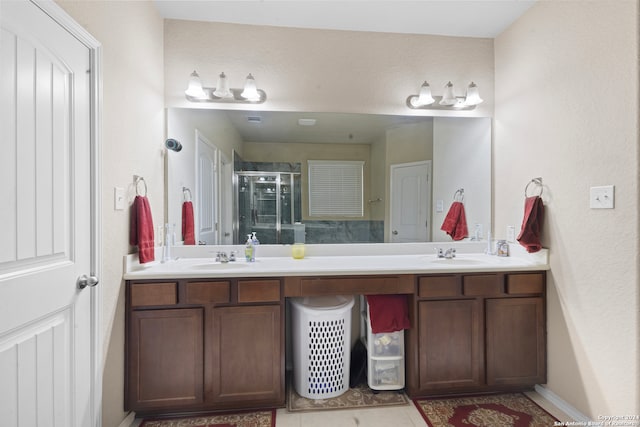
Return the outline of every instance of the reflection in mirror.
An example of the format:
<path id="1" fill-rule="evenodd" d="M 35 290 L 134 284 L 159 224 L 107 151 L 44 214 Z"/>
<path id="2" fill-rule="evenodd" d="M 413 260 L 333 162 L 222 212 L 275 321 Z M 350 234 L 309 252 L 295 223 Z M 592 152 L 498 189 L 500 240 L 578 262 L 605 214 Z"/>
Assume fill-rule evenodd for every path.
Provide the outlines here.
<path id="1" fill-rule="evenodd" d="M 167 111 L 167 137 L 179 141 L 184 148 L 179 152 L 167 151 L 167 217 L 170 224 L 181 224 L 182 187 L 192 188 L 195 217 L 196 242 L 211 244 L 243 244 L 248 233 L 256 231 L 261 243 L 293 243 L 292 223 L 304 223 L 306 243 L 354 243 L 373 242 L 452 241 L 440 228 L 457 190 L 463 187 L 466 218 L 471 238 L 478 223 L 485 233 L 491 226 L 491 118 L 416 117 L 342 113 L 267 112 L 172 108 Z M 358 215 L 310 215 L 308 163 L 313 160 L 362 162 L 361 191 L 362 212 Z M 334 199 L 339 189 L 333 180 L 329 185 Z"/>

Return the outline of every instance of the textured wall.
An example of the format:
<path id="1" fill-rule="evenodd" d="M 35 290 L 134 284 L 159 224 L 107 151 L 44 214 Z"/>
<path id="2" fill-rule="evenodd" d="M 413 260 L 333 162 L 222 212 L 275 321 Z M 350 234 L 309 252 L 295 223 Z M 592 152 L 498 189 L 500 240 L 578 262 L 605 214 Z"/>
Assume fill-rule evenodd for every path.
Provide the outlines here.
<path id="1" fill-rule="evenodd" d="M 640 414 L 638 250 L 638 5 L 636 1 L 537 2 L 519 21 L 495 39 L 496 77 L 496 98 L 494 148 L 494 211 L 496 230 L 503 233 L 507 225 L 521 225 L 524 187 L 532 177 L 543 177 L 546 218 L 544 224 L 543 245 L 550 248 L 551 269 L 548 286 L 548 388 L 588 416 Z M 590 210 L 589 205 L 589 187 L 615 184 L 615 210 Z"/>
<path id="2" fill-rule="evenodd" d="M 214 87 L 219 73 L 224 70 L 232 87 L 241 87 L 247 74 L 252 72 L 259 87 L 267 91 L 267 102 L 257 107 L 259 110 L 376 113 L 425 115 L 423 111 L 417 112 L 406 107 L 405 101 L 408 95 L 417 93 L 422 82 L 427 79 L 431 84 L 434 95 L 442 95 L 444 84 L 451 79 L 457 89 L 456 94 L 463 95 L 470 81 L 475 81 L 485 101 L 476 110 L 462 114 L 478 116 L 491 116 L 493 111 L 493 39 L 410 35 L 324 30 L 312 30 L 172 20 L 166 20 L 165 25 L 165 93 L 168 106 L 194 106 L 185 100 L 184 93 L 189 75 L 195 68 L 199 73 L 205 86 Z"/>
<path id="3" fill-rule="evenodd" d="M 58 1 L 60 5 L 101 43 L 103 56 L 102 165 L 103 274 L 100 283 L 103 288 L 103 332 L 104 368 L 103 391 L 103 427 L 117 427 L 125 416 L 123 407 L 124 359 L 124 285 L 122 279 L 122 257 L 129 252 L 129 210 L 113 211 L 113 190 L 115 186 L 126 188 L 131 202 L 136 193 L 132 185 L 134 174 L 142 175 L 147 183 L 154 224 L 163 224 L 164 194 L 163 143 L 164 137 L 163 58 L 163 22 L 150 2 L 72 1 Z"/>

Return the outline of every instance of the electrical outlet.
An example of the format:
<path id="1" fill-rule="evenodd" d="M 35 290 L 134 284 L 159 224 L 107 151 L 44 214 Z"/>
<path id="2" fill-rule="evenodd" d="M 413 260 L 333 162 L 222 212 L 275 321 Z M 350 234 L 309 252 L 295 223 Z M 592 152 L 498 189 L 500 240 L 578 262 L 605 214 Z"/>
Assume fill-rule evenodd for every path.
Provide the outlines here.
<path id="1" fill-rule="evenodd" d="M 590 209 L 614 209 L 614 185 L 608 185 L 606 186 L 599 186 L 590 188 Z"/>

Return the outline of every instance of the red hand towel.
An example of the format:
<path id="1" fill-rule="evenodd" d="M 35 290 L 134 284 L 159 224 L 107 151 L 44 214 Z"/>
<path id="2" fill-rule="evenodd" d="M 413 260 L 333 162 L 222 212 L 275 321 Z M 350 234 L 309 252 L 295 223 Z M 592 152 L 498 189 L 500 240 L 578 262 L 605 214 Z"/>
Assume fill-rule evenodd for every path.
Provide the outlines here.
<path id="1" fill-rule="evenodd" d="M 542 200 L 539 196 L 534 196 L 532 197 L 527 197 L 525 201 L 524 216 L 521 228 L 521 231 L 517 238 L 518 242 L 530 253 L 539 251 L 542 247 L 540 241 L 540 237 L 544 213 L 544 208 Z"/>
<path id="2" fill-rule="evenodd" d="M 131 209 L 130 234 L 130 245 L 138 245 L 139 259 L 139 263 L 144 263 L 154 261 L 155 257 L 155 253 L 154 229 L 151 211 L 148 199 L 144 196 L 136 196 Z"/>
<path id="3" fill-rule="evenodd" d="M 195 245 L 194 221 L 194 217 L 193 206 L 191 201 L 184 201 L 182 208 L 182 232 L 184 243 L 184 245 Z"/>
<path id="4" fill-rule="evenodd" d="M 454 241 L 461 240 L 466 237 L 468 237 L 468 231 L 465 212 L 463 203 L 458 201 L 454 201 L 451 206 L 440 229 L 451 236 Z"/>
<path id="5" fill-rule="evenodd" d="M 372 333 L 377 333 L 394 332 L 410 328 L 410 321 L 408 315 L 408 307 L 406 295 L 367 295 L 367 300 L 369 307 L 369 313 Z"/>

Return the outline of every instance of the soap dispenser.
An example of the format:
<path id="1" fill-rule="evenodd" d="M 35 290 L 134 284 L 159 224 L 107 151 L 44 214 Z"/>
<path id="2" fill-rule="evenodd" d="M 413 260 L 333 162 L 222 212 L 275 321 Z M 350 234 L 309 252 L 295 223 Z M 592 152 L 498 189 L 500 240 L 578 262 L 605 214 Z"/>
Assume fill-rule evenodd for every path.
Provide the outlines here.
<path id="1" fill-rule="evenodd" d="M 254 249 L 255 251 L 254 245 L 252 240 L 252 236 L 248 233 L 245 248 L 245 258 L 247 262 L 251 262 L 255 261 L 254 254 Z"/>
<path id="2" fill-rule="evenodd" d="M 255 261 L 257 247 L 260 243 L 256 235 L 256 232 L 252 232 L 251 238 L 253 246 L 253 251 L 252 262 Z"/>

